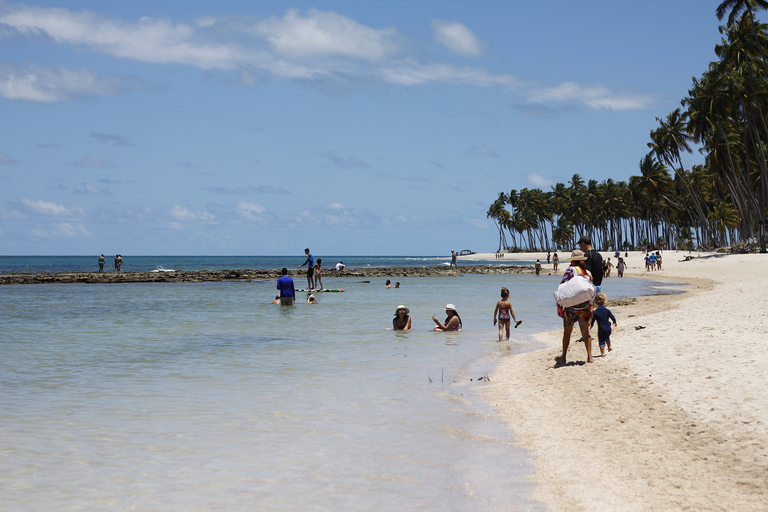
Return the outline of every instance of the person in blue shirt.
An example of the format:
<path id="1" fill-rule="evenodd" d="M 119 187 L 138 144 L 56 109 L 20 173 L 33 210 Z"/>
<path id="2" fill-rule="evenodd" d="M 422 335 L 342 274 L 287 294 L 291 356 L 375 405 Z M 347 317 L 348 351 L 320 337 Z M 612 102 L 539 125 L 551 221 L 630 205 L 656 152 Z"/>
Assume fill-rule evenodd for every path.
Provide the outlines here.
<path id="1" fill-rule="evenodd" d="M 596 321 L 598 325 L 598 337 L 601 354 L 601 358 L 605 356 L 606 345 L 609 351 L 612 351 L 610 337 L 612 330 L 610 321 L 612 320 L 615 327 L 617 325 L 615 317 L 610 310 L 605 307 L 606 301 L 606 295 L 602 293 L 598 293 L 595 297 L 595 303 L 598 307 L 593 313 L 590 327 L 594 326 Z"/>
<path id="2" fill-rule="evenodd" d="M 279 278 L 277 282 L 277 289 L 280 290 L 280 304 L 285 306 L 292 305 L 295 301 L 295 292 L 293 278 L 287 275 L 288 271 L 287 268 L 282 268 L 282 277 Z"/>
<path id="3" fill-rule="evenodd" d="M 300 268 L 308 264 L 307 275 L 307 280 L 308 284 L 307 289 L 309 290 L 313 290 L 314 259 L 309 248 L 306 248 L 305 251 L 306 260 L 297 268 Z"/>

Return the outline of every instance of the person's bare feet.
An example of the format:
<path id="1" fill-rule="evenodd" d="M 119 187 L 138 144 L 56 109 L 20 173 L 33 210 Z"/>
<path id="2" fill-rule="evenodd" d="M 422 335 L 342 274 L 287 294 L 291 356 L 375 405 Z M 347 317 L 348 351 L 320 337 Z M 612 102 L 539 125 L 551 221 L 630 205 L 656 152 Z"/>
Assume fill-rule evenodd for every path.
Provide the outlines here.
<path id="1" fill-rule="evenodd" d="M 565 356 L 557 356 L 559 357 L 555 357 L 555 362 L 558 364 L 564 364 L 566 363 L 566 359 Z"/>
<path id="2" fill-rule="evenodd" d="M 592 357 L 589 357 L 587 360 L 588 363 L 593 363 L 594 361 Z"/>

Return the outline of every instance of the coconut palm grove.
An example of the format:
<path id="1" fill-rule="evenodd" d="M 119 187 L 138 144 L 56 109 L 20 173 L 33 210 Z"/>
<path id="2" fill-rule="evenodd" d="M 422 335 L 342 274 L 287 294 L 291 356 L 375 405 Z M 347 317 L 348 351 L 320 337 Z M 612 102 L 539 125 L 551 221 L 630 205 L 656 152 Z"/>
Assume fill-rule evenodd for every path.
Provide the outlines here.
<path id="1" fill-rule="evenodd" d="M 499 236 L 499 249 L 548 250 L 574 247 L 577 236 L 590 235 L 595 247 L 605 250 L 626 250 L 650 245 L 683 249 L 713 249 L 730 245 L 733 250 L 750 251 L 766 244 L 766 217 L 768 207 L 768 25 L 759 22 L 755 13 L 768 9 L 768 0 L 725 0 L 716 10 L 717 19 L 727 22 L 720 27 L 721 41 L 715 48 L 716 59 L 692 85 L 680 108 L 657 120 L 658 126 L 650 131 L 649 151 L 639 162 L 639 172 L 626 182 L 609 179 L 599 183 L 574 174 L 568 184 L 558 183 L 547 192 L 536 188 L 501 192 L 488 209 L 487 216 L 495 222 Z M 685 170 L 681 157 L 682 152 L 692 152 L 694 147 L 705 156 L 705 163 Z"/>

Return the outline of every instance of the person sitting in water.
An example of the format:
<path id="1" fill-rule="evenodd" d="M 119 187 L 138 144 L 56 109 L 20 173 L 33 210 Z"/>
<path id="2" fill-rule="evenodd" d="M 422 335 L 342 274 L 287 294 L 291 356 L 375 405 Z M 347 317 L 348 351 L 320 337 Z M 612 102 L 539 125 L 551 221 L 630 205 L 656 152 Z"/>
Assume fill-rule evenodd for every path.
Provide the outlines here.
<path id="1" fill-rule="evenodd" d="M 398 282 L 395 283 L 395 288 L 400 288 L 400 283 Z"/>
<path id="2" fill-rule="evenodd" d="M 307 299 L 307 304 L 317 304 L 317 302 L 314 295 L 312 294 L 308 294 Z"/>
<path id="3" fill-rule="evenodd" d="M 436 325 L 432 330 L 442 332 L 451 331 L 462 331 L 462 323 L 460 317 L 457 312 L 454 305 L 449 303 L 445 307 L 446 314 L 448 315 L 443 324 L 434 316 L 432 318 Z"/>
<path id="4" fill-rule="evenodd" d="M 279 294 L 275 296 L 275 300 L 274 300 L 270 303 L 275 304 L 281 304 L 280 294 L 279 296 Z"/>
<path id="5" fill-rule="evenodd" d="M 409 309 L 403 305 L 399 305 L 396 310 L 394 314 L 395 316 L 393 320 L 393 330 L 411 330 L 411 318 L 409 315 Z"/>
<path id="6" fill-rule="evenodd" d="M 386 288 L 393 288 L 393 286 L 391 284 L 391 280 L 386 280 Z"/>

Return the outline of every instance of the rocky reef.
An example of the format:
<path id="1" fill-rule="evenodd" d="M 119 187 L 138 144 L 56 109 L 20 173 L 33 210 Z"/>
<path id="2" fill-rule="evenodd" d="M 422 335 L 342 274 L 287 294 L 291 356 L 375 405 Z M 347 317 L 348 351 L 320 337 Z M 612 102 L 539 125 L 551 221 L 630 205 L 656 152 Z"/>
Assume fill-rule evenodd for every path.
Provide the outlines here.
<path id="1" fill-rule="evenodd" d="M 0 274 L 0 285 L 58 283 L 105 283 L 155 282 L 162 283 L 236 281 L 246 281 L 276 279 L 282 274 L 279 269 L 244 269 L 240 270 L 213 270 L 146 272 L 94 272 L 30 273 Z M 510 274 L 533 273 L 533 265 L 467 265 L 456 268 L 443 266 L 429 267 L 407 267 L 353 268 L 338 272 L 332 269 L 323 270 L 323 277 L 340 277 L 355 278 L 386 277 L 390 278 L 407 277 L 458 276 L 466 274 Z M 305 272 L 293 270 L 290 274 L 296 279 L 305 277 Z"/>

